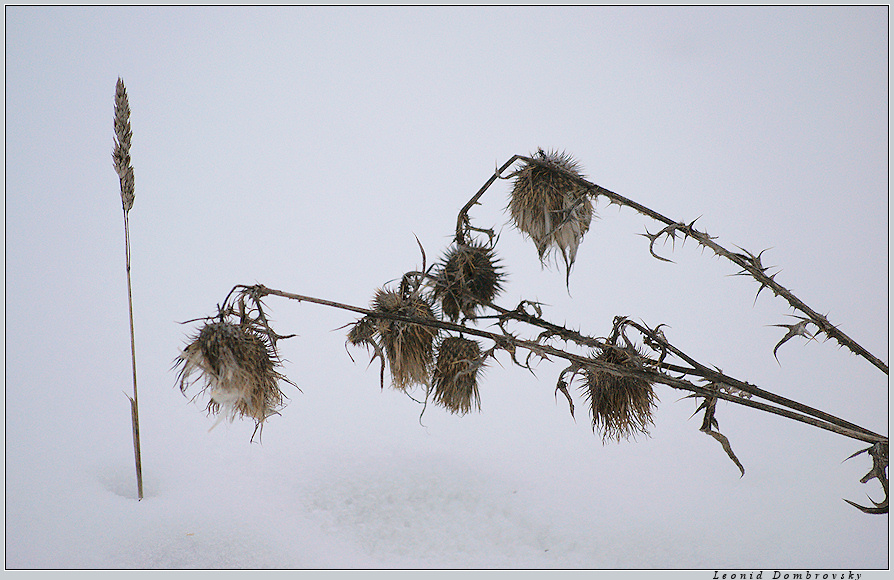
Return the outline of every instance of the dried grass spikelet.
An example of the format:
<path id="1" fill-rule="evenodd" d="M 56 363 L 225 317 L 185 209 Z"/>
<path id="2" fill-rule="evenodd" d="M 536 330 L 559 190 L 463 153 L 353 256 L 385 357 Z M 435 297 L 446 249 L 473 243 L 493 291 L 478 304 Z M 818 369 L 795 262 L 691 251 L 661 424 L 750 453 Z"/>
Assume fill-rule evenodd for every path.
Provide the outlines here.
<path id="1" fill-rule="evenodd" d="M 255 420 L 256 426 L 261 426 L 266 419 L 282 408 L 284 396 L 277 385 L 279 380 L 288 380 L 276 370 L 279 360 L 273 349 L 265 338 L 243 326 L 227 322 L 214 322 L 206 324 L 184 349 L 175 361 L 175 366 L 183 365 L 179 372 L 180 389 L 184 393 L 191 383 L 190 378 L 196 371 L 204 381 L 202 392 L 209 390 L 210 399 L 206 410 L 211 414 L 219 416 L 212 429 L 225 418 L 232 422 L 236 417 L 248 416 Z"/>
<path id="2" fill-rule="evenodd" d="M 490 303 L 502 289 L 503 275 L 495 257 L 493 248 L 474 243 L 468 244 L 458 244 L 450 248 L 445 255 L 433 281 L 433 295 L 436 300 L 440 300 L 442 313 L 453 322 L 457 321 L 461 315 L 470 318 L 474 316 L 474 311 L 479 305 Z"/>
<path id="3" fill-rule="evenodd" d="M 480 400 L 477 384 L 478 372 L 484 367 L 479 344 L 476 341 L 460 337 L 447 337 L 441 342 L 433 374 L 433 382 L 434 400 L 452 413 L 467 414 L 473 407 L 480 411 Z"/>
<path id="4" fill-rule="evenodd" d="M 130 109 L 124 81 L 119 77 L 116 86 L 114 117 L 114 126 L 115 142 L 112 155 L 114 168 L 119 177 L 121 194 L 123 207 L 126 213 L 132 208 L 134 200 L 134 176 L 130 153 L 132 134 L 130 122 Z"/>
<path id="5" fill-rule="evenodd" d="M 582 374 L 584 383 L 581 387 L 589 404 L 594 431 L 600 432 L 604 440 L 628 438 L 639 433 L 647 435 L 649 427 L 653 424 L 652 412 L 656 399 L 651 383 L 643 379 L 629 376 L 619 376 L 592 366 L 584 369 Z M 639 369 L 630 354 L 619 348 L 607 348 L 595 356 L 596 360 L 620 365 L 633 369 Z"/>
<path id="6" fill-rule="evenodd" d="M 392 387 L 405 390 L 415 384 L 428 385 L 434 357 L 434 343 L 438 333 L 438 329 L 411 323 L 378 317 L 375 322 L 375 329 L 388 362 L 392 377 Z M 374 297 L 371 306 L 373 311 L 388 314 L 393 314 L 424 319 L 436 320 L 431 304 L 417 292 L 402 293 L 394 290 L 378 289 Z M 358 333 L 355 337 L 358 341 L 362 338 L 360 334 L 369 331 L 356 326 L 352 330 Z"/>
<path id="7" fill-rule="evenodd" d="M 511 218 L 518 229 L 531 237 L 535 244 L 542 264 L 552 251 L 558 249 L 566 265 L 566 281 L 575 260 L 578 247 L 589 228 L 594 209 L 587 193 L 587 189 L 574 178 L 582 178 L 578 164 L 567 154 L 539 149 L 530 162 L 514 173 L 515 178 L 508 207 Z"/>

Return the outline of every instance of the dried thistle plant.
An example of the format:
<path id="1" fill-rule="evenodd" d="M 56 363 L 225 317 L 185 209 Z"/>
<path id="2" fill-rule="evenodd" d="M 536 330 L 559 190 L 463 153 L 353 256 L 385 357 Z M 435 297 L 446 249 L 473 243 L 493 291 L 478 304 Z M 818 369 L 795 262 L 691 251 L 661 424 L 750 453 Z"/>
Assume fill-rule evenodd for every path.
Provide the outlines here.
<path id="1" fill-rule="evenodd" d="M 566 266 L 566 283 L 577 254 L 578 246 L 589 229 L 594 209 L 587 193 L 588 188 L 580 184 L 581 176 L 577 162 L 566 154 L 540 149 L 520 169 L 514 172 L 515 178 L 508 207 L 511 218 L 517 228 L 532 238 L 535 243 L 541 262 L 545 261 L 552 250 L 559 249 Z"/>
<path id="2" fill-rule="evenodd" d="M 467 244 L 456 244 L 448 250 L 432 281 L 434 299 L 440 301 L 442 313 L 452 321 L 457 321 L 461 315 L 472 319 L 478 306 L 490 303 L 501 292 L 504 276 L 491 247 L 474 243 Z"/>
<path id="3" fill-rule="evenodd" d="M 403 391 L 416 384 L 428 385 L 434 356 L 434 343 L 438 333 L 437 329 L 412 323 L 384 318 L 377 318 L 375 322 L 376 330 L 382 348 L 387 358 L 392 377 L 392 386 Z M 436 320 L 431 304 L 416 291 L 406 292 L 383 289 L 379 289 L 374 296 L 371 307 L 374 312 L 418 318 L 432 321 Z M 359 333 L 368 333 L 367 329 L 359 330 L 355 325 L 355 340 L 366 340 L 366 336 L 361 337 Z"/>
<path id="4" fill-rule="evenodd" d="M 532 371 L 531 361 L 563 359 L 570 365 L 560 374 L 556 389 L 566 397 L 573 417 L 575 405 L 568 388 L 576 379 L 590 409 L 592 428 L 606 441 L 648 434 L 657 400 L 654 383 L 689 392 L 706 411 L 701 430 L 718 440 L 734 463 L 744 472 L 726 437 L 716 430 L 716 401 L 722 400 L 781 416 L 872 444 L 873 469 L 862 481 L 879 477 L 886 499 L 863 511 L 888 513 L 887 437 L 845 420 L 726 375 L 716 367 L 705 366 L 668 341 L 660 323 L 654 329 L 619 315 L 609 339 L 599 339 L 544 319 L 539 303 L 523 299 L 513 311 L 492 303 L 502 288 L 503 277 L 494 254 L 493 231 L 474 228 L 468 214 L 488 188 L 518 161 L 524 164 L 507 177 L 514 178 L 508 209 L 517 228 L 534 240 L 542 265 L 552 252 L 561 253 L 566 265 L 566 285 L 579 246 L 594 216 L 591 198 L 599 195 L 665 224 L 657 234 L 646 232 L 652 256 L 657 239 L 690 238 L 733 262 L 762 285 L 787 300 L 792 307 L 808 316 L 796 325 L 782 325 L 790 330 L 774 350 L 796 335 L 814 338 L 822 333 L 864 357 L 887 374 L 887 365 L 866 351 L 776 283 L 761 262 L 761 254 L 729 252 L 692 223 L 674 222 L 651 209 L 585 180 L 570 155 L 540 150 L 532 157 L 513 155 L 459 211 L 455 240 L 432 275 L 422 250 L 423 267 L 403 275 L 398 290 L 378 289 L 368 309 L 268 288 L 262 285 L 234 287 L 257 302 L 259 319 L 240 318 L 240 325 L 228 325 L 221 337 L 202 345 L 203 330 L 181 354 L 181 389 L 193 371 L 204 375 L 213 397 L 207 410 L 231 417 L 248 413 L 261 422 L 282 401 L 279 390 L 252 398 L 247 387 L 221 388 L 236 375 L 244 386 L 253 369 L 268 377 L 283 378 L 274 370 L 276 338 L 260 311 L 260 298 L 271 295 L 347 310 L 361 315 L 348 332 L 347 341 L 356 346 L 372 347 L 382 362 L 381 383 L 386 365 L 391 369 L 393 387 L 405 391 L 415 384 L 428 386 L 427 394 L 452 413 L 465 414 L 481 405 L 477 386 L 485 360 L 499 350 L 507 353 L 514 364 Z M 655 351 L 655 359 L 642 354 L 623 332 L 630 328 L 642 335 L 642 345 Z M 529 340 L 506 328 L 510 324 L 531 326 L 542 331 Z M 487 233 L 492 242 L 485 246 L 470 241 L 469 232 Z M 483 355 L 478 343 L 463 336 L 474 336 L 492 341 L 495 345 Z M 476 327 L 480 320 L 496 319 L 497 332 Z M 551 339 L 560 339 L 573 348 L 552 346 Z M 578 348 L 593 348 L 589 356 L 572 351 Z M 817 332 L 806 333 L 806 324 L 816 325 Z M 484 306 L 497 314 L 479 315 Z M 253 358 L 263 361 L 255 366 L 244 362 Z M 439 342 L 441 330 L 452 334 Z M 429 284 L 430 293 L 421 292 L 421 285 Z M 522 363 L 515 354 L 527 350 Z M 440 303 L 441 313 L 435 314 L 434 303 Z M 248 332 L 254 339 L 239 335 Z"/>
<path id="5" fill-rule="evenodd" d="M 221 321 L 206 323 L 175 360 L 175 366 L 182 366 L 178 376 L 181 392 L 185 392 L 197 379 L 189 380 L 195 372 L 205 381 L 201 392 L 209 391 L 207 410 L 211 415 L 220 415 L 211 430 L 225 418 L 232 422 L 237 417 L 248 416 L 255 421 L 257 430 L 269 416 L 276 414 L 282 408 L 284 396 L 278 385 L 279 380 L 289 381 L 276 370 L 279 364 L 278 356 L 266 335 L 260 334 L 241 324 Z"/>
<path id="6" fill-rule="evenodd" d="M 453 413 L 466 414 L 474 407 L 480 411 L 480 400 L 477 381 L 479 372 L 484 367 L 479 342 L 461 337 L 447 337 L 441 342 L 435 367 L 433 373 L 433 389 L 435 402 Z"/>
<path id="7" fill-rule="evenodd" d="M 639 433 L 648 435 L 648 430 L 652 423 L 652 410 L 655 405 L 656 397 L 651 383 L 642 378 L 621 374 L 615 374 L 595 366 L 589 366 L 583 369 L 583 383 L 581 387 L 590 408 L 593 429 L 602 434 L 603 440 L 629 438 Z M 617 347 L 609 347 L 604 349 L 593 358 L 597 361 L 619 365 L 636 370 L 639 366 L 629 352 Z"/>

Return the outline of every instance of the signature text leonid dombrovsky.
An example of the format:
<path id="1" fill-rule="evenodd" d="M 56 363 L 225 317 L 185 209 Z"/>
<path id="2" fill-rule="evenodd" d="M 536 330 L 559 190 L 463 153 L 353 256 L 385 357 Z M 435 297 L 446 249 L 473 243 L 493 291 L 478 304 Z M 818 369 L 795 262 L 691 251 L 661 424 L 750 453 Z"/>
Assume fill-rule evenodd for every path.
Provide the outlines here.
<path id="1" fill-rule="evenodd" d="M 764 575 L 765 571 L 739 572 L 723 572 L 714 570 L 713 580 L 860 580 L 862 574 L 851 571 L 845 572 L 818 572 L 812 571 L 796 572 L 775 570 Z"/>

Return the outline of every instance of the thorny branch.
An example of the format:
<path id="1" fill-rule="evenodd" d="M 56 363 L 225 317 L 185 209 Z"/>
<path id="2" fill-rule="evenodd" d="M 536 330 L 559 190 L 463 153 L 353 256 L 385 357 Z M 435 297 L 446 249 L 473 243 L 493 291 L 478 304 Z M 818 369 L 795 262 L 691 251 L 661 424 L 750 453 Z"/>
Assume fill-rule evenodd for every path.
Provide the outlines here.
<path id="1" fill-rule="evenodd" d="M 700 430 L 717 440 L 744 476 L 745 469 L 733 451 L 729 439 L 720 432 L 716 416 L 718 399 L 756 409 L 872 444 L 865 450 L 873 459 L 873 469 L 860 481 L 879 480 L 886 497 L 869 509 L 847 501 L 867 513 L 888 513 L 888 438 L 856 424 L 727 375 L 717 368 L 702 364 L 669 341 L 660 324 L 653 328 L 618 315 L 607 338 L 597 338 L 545 320 L 539 303 L 523 300 L 512 310 L 493 302 L 502 280 L 492 254 L 496 237 L 492 230 L 473 227 L 468 213 L 495 181 L 530 172 L 536 166 L 550 174 L 549 180 L 568 185 L 594 199 L 601 195 L 614 204 L 626 206 L 665 225 L 658 232 L 641 234 L 650 239 L 649 253 L 659 260 L 671 261 L 656 254 L 653 246 L 660 239 L 690 238 L 742 268 L 736 275 L 751 275 L 760 285 L 755 300 L 765 287 L 786 300 L 790 306 L 805 315 L 792 324 L 777 325 L 788 330 L 773 350 L 774 358 L 780 346 L 797 335 L 812 340 L 822 332 L 888 374 L 886 365 L 777 283 L 761 260 L 763 253 L 731 252 L 715 242 L 717 238 L 695 228 L 695 222 L 677 222 L 581 177 L 572 159 L 539 151 L 535 158 L 515 154 L 494 173 L 458 213 L 454 245 L 439 270 L 425 265 L 425 253 L 420 242 L 423 268 L 403 274 L 398 290 L 378 290 L 370 309 L 256 285 L 235 285 L 219 308 L 220 317 L 238 314 L 241 321 L 266 338 L 274 353 L 276 341 L 285 337 L 273 332 L 260 301 L 268 295 L 346 310 L 364 317 L 351 325 L 350 344 L 370 346 L 381 361 L 382 384 L 387 361 L 398 389 L 413 383 L 427 383 L 426 402 L 435 381 L 453 388 L 461 384 L 471 392 L 436 393 L 436 402 L 463 400 L 463 404 L 444 403 L 451 412 L 466 412 L 477 397 L 477 370 L 498 351 L 506 351 L 512 363 L 533 372 L 532 361 L 562 359 L 568 363 L 559 375 L 555 391 L 566 398 L 573 417 L 575 405 L 568 387 L 575 381 L 583 381 L 582 389 L 590 402 L 594 431 L 599 425 L 604 437 L 628 437 L 635 431 L 645 432 L 651 420 L 652 384 L 663 384 L 702 400 L 694 414 L 704 411 Z M 589 226 L 590 203 L 579 192 L 563 197 L 557 209 L 548 198 L 540 215 L 544 223 L 523 231 L 533 237 L 542 260 L 547 244 L 558 244 L 570 272 L 577 244 Z M 427 352 L 415 353 L 429 378 L 405 377 L 399 383 L 401 348 L 411 350 L 407 337 L 427 340 Z M 440 351 L 467 353 L 434 371 L 453 373 L 447 377 L 431 377 L 433 340 L 442 333 L 451 336 L 453 351 L 442 346 Z M 634 400 L 602 399 L 608 393 L 632 389 Z M 517 325 L 539 329 L 535 339 L 526 339 L 514 330 Z M 599 404 L 628 406 L 597 417 Z M 481 350 L 465 335 L 492 341 L 490 349 Z M 444 318 L 434 316 L 429 305 L 441 299 Z M 490 243 L 477 246 L 472 232 L 487 234 Z M 477 327 L 479 321 L 494 320 L 495 332 Z M 518 161 L 527 164 L 506 176 L 502 175 Z M 247 319 L 245 300 L 251 300 L 253 316 Z M 628 331 L 638 334 L 639 345 L 628 337 Z M 811 334 L 808 324 L 818 329 Z"/>
<path id="2" fill-rule="evenodd" d="M 647 231 L 643 235 L 650 240 L 649 250 L 652 256 L 662 261 L 671 261 L 654 253 L 654 244 L 662 235 L 673 240 L 678 233 L 713 251 L 716 255 L 726 258 L 742 269 L 736 275 L 751 275 L 760 285 L 755 300 L 764 288 L 770 289 L 774 294 L 786 300 L 792 308 L 805 314 L 808 320 L 818 328 L 817 334 L 823 333 L 854 353 L 862 357 L 888 375 L 888 365 L 848 336 L 836 326 L 831 324 L 826 317 L 816 312 L 775 280 L 776 274 L 767 274 L 770 267 L 762 265 L 761 256 L 765 250 L 755 254 L 741 248 L 741 252 L 733 252 L 714 242 L 717 238 L 695 228 L 696 219 L 689 223 L 677 222 L 651 209 L 621 195 L 593 183 L 573 172 L 566 172 L 568 178 L 574 180 L 587 189 L 588 194 L 595 198 L 601 195 L 608 199 L 609 203 L 627 207 L 666 225 L 653 235 Z M 515 155 L 497 172 L 501 174 L 513 163 L 520 160 L 529 163 L 535 163 L 531 157 Z M 493 176 L 473 199 L 477 202 L 483 193 L 493 182 Z"/>
<path id="3" fill-rule="evenodd" d="M 260 299 L 266 296 L 277 296 L 301 302 L 308 302 L 354 312 L 365 316 L 392 320 L 489 339 L 494 342 L 495 350 L 503 350 L 515 357 L 517 349 L 524 349 L 542 359 L 552 357 L 564 359 L 576 365 L 595 367 L 605 371 L 665 384 L 673 388 L 690 391 L 701 396 L 720 398 L 738 404 L 766 411 L 834 432 L 855 439 L 872 443 L 887 442 L 887 438 L 862 427 L 758 388 L 701 365 L 664 340 L 659 343 L 691 364 L 692 368 L 665 364 L 656 366 L 709 381 L 713 385 L 725 385 L 794 409 L 790 411 L 721 391 L 715 392 L 705 386 L 699 386 L 681 378 L 674 377 L 660 370 L 649 370 L 644 364 L 642 370 L 635 370 L 566 351 L 542 342 L 549 335 L 543 335 L 537 340 L 525 340 L 505 331 L 497 333 L 470 326 L 439 320 L 382 312 L 339 302 L 272 289 L 262 285 L 247 286 L 238 284 L 227 297 L 230 301 L 235 290 L 240 290 L 239 296 L 248 295 Z M 550 334 L 580 343 L 605 348 L 611 348 L 607 342 L 584 336 L 528 314 L 526 322 L 550 328 Z M 616 323 L 618 327 L 628 325 L 640 331 L 653 342 L 658 334 L 620 316 Z M 515 363 L 531 370 L 530 364 Z"/>
<path id="4" fill-rule="evenodd" d="M 498 350 L 506 351 L 514 364 L 531 370 L 530 356 L 548 360 L 555 358 L 565 360 L 571 364 L 561 373 L 557 390 L 567 398 L 572 416 L 575 408 L 563 376 L 591 369 L 667 385 L 672 388 L 689 392 L 691 397 L 703 397 L 703 402 L 696 412 L 704 410 L 705 414 L 700 430 L 716 439 L 744 475 L 744 468 L 734 453 L 727 437 L 717 430 L 716 403 L 718 399 L 764 411 L 858 440 L 886 447 L 889 439 L 868 429 L 734 378 L 700 363 L 669 342 L 659 326 L 653 329 L 623 317 L 616 317 L 612 333 L 629 346 L 634 346 L 624 331 L 629 327 L 640 333 L 643 341 L 658 357 L 639 356 L 640 364 L 635 368 L 614 364 L 559 348 L 545 342 L 556 337 L 568 342 L 603 350 L 613 348 L 612 341 L 594 338 L 549 322 L 538 316 L 524 312 L 523 304 L 513 311 L 493 305 L 500 312 L 499 333 L 446 321 L 384 312 L 319 298 L 269 288 L 262 285 L 236 285 L 228 295 L 220 312 L 234 312 L 241 307 L 229 303 L 242 304 L 248 296 L 256 306 L 265 296 L 276 296 L 293 300 L 313 303 L 349 311 L 376 319 L 381 318 L 484 338 L 493 341 L 490 357 Z M 509 319 L 545 329 L 535 340 L 523 339 L 505 329 L 504 325 Z M 258 305 L 259 316 L 252 321 L 261 324 L 275 339 L 286 338 L 273 332 Z M 527 350 L 529 355 L 524 364 L 517 362 L 518 350 Z M 669 355 L 686 364 L 673 364 L 663 361 Z M 887 499 L 870 510 L 877 510 L 886 503 Z M 770 402 L 755 400 L 751 397 L 763 399 Z"/>

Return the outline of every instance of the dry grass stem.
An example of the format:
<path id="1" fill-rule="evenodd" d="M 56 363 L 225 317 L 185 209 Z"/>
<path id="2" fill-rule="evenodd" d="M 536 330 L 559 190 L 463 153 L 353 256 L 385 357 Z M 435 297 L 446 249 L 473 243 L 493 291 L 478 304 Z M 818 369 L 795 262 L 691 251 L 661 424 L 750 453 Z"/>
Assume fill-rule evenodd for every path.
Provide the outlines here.
<path id="1" fill-rule="evenodd" d="M 134 201 L 134 175 L 130 155 L 132 133 L 129 120 L 130 110 L 124 81 L 119 77 L 117 81 L 114 108 L 114 146 L 112 154 L 114 168 L 119 177 L 120 192 L 124 215 L 126 269 L 133 378 L 133 396 L 128 396 L 131 404 L 132 426 L 138 498 L 143 498 L 137 387 L 137 370 L 136 365 L 130 256 L 129 213 Z"/>

